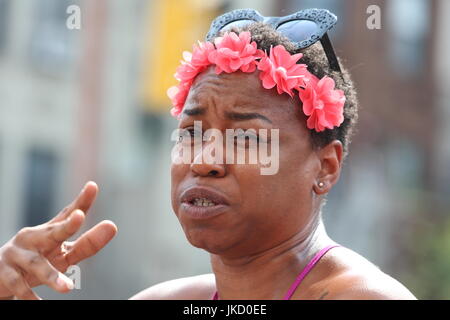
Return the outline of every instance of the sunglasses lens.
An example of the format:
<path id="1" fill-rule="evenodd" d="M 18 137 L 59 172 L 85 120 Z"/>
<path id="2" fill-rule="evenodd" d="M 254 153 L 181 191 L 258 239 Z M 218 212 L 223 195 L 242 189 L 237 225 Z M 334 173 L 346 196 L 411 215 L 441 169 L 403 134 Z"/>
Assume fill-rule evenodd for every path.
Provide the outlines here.
<path id="1" fill-rule="evenodd" d="M 245 19 L 242 20 L 240 20 L 234 21 L 224 26 L 221 30 L 228 30 L 234 28 L 238 28 L 243 27 L 252 23 L 256 21 Z"/>
<path id="2" fill-rule="evenodd" d="M 313 35 L 318 33 L 319 29 L 318 25 L 315 22 L 307 20 L 292 20 L 294 21 L 289 21 L 278 26 L 277 30 L 294 42 L 300 42 L 304 40 L 310 39 Z"/>

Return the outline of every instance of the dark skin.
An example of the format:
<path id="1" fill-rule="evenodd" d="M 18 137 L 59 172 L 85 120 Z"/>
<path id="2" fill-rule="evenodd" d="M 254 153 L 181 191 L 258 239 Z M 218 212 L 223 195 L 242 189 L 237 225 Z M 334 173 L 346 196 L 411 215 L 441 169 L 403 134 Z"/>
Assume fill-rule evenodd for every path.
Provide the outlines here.
<path id="1" fill-rule="evenodd" d="M 342 154 L 342 144 L 336 141 L 318 152 L 313 150 L 305 123 L 305 117 L 295 105 L 300 102 L 285 95 L 278 95 L 275 90 L 264 90 L 256 74 L 236 73 L 217 76 L 211 69 L 198 78 L 187 101 L 179 127 L 187 129 L 193 127 L 193 120 L 202 120 L 203 129 L 215 128 L 225 132 L 225 129 L 281 129 L 279 134 L 280 148 L 279 172 L 275 175 L 260 175 L 261 164 L 196 164 L 173 165 L 172 170 L 172 198 L 174 211 L 178 212 L 180 195 L 185 188 L 194 185 L 207 185 L 222 191 L 231 200 L 230 211 L 211 220 L 199 222 L 178 214 L 180 222 L 191 244 L 212 253 L 211 260 L 221 298 L 237 298 L 272 299 L 280 297 L 301 269 L 307 259 L 329 241 L 325 233 L 316 230 L 319 224 L 317 212 L 321 194 L 326 193 L 339 177 Z M 320 189 L 317 184 L 321 180 L 325 186 Z M 212 171 L 218 172 L 215 176 L 208 175 Z M 253 118 L 241 115 L 252 114 Z"/>
<path id="2" fill-rule="evenodd" d="M 291 284 L 312 257 L 324 246 L 335 243 L 328 236 L 319 214 L 320 200 L 338 181 L 342 163 L 342 144 L 337 140 L 320 149 L 313 148 L 306 125 L 306 119 L 299 107 L 300 101 L 263 88 L 256 72 L 251 74 L 239 73 L 216 75 L 211 68 L 198 76 L 192 87 L 179 123 L 179 128 L 191 128 L 195 120 L 202 120 L 203 129 L 280 129 L 279 170 L 276 175 L 260 175 L 261 164 L 172 164 L 172 206 L 190 243 L 209 252 L 214 273 L 164 282 L 151 287 L 135 295 L 132 299 L 210 299 L 217 289 L 221 299 L 282 299 Z M 97 184 L 89 183 L 76 199 L 49 222 L 40 226 L 23 229 L 0 249 L 0 298 L 38 299 L 32 288 L 42 283 L 62 293 L 71 289 L 57 278 L 69 266 L 94 255 L 112 239 L 118 230 L 110 221 L 102 222 L 82 235 L 74 242 L 65 241 L 78 231 L 98 192 Z M 328 251 L 304 279 L 290 299 L 416 299 L 401 283 L 381 271 L 373 264 L 348 248 L 340 247 Z M 180 196 L 187 189 L 198 185 L 207 186 L 223 194 L 230 203 L 225 212 L 207 219 L 195 220 L 180 209 Z"/>
<path id="3" fill-rule="evenodd" d="M 94 255 L 104 247 L 117 234 L 117 227 L 110 221 L 102 221 L 72 241 L 68 241 L 81 227 L 98 193 L 98 186 L 93 182 L 88 182 L 78 196 L 52 219 L 41 225 L 23 228 L 9 241 L 0 248 L 0 300 L 7 299 L 13 299 L 34 300 L 41 299 L 32 289 L 37 286 L 45 285 L 60 293 L 66 293 L 72 289 L 73 282 L 63 274 L 69 266 L 74 265 Z"/>
<path id="4" fill-rule="evenodd" d="M 286 94 L 280 95 L 274 90 L 263 89 L 257 72 L 251 74 L 239 72 L 216 75 L 212 67 L 197 77 L 192 87 L 179 123 L 180 128 L 191 129 L 195 120 L 202 120 L 203 129 L 216 128 L 223 132 L 227 129 L 280 129 L 279 172 L 275 175 L 260 175 L 260 164 L 184 164 L 172 166 L 172 205 L 190 243 L 211 253 L 211 262 L 214 275 L 214 285 L 205 280 L 206 298 L 217 289 L 221 299 L 281 299 L 299 272 L 320 249 L 334 242 L 328 237 L 319 214 L 319 208 L 321 199 L 338 181 L 341 170 L 343 151 L 342 144 L 336 140 L 319 149 L 313 147 L 298 98 L 293 99 Z M 368 293 L 364 279 L 348 272 L 351 267 L 342 262 L 351 254 L 347 248 L 334 248 L 322 259 L 299 287 L 292 299 L 325 299 L 345 294 L 351 276 L 356 288 L 361 284 L 362 297 Z M 197 185 L 206 185 L 220 191 L 227 196 L 231 206 L 226 213 L 205 221 L 194 220 L 180 212 L 180 195 L 185 189 Z M 368 262 L 366 268 L 374 267 Z M 403 298 L 409 294 L 404 292 Z"/>

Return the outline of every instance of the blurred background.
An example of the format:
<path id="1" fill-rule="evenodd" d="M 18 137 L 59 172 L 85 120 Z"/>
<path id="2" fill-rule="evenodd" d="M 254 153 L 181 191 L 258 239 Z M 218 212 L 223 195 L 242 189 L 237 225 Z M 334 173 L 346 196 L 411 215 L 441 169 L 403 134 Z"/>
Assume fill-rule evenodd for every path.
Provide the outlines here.
<path id="1" fill-rule="evenodd" d="M 210 272 L 208 254 L 189 245 L 170 206 L 170 134 L 177 124 L 169 115 L 170 103 L 166 95 L 167 88 L 175 83 L 173 76 L 183 50 L 191 50 L 193 42 L 203 39 L 213 18 L 226 11 L 238 8 L 255 8 L 265 15 L 284 15 L 309 7 L 328 8 L 340 18 L 330 37 L 357 84 L 360 102 L 360 121 L 340 181 L 330 194 L 324 217 L 328 232 L 333 239 L 363 255 L 406 286 L 420 299 L 450 299 L 450 61 L 447 56 L 450 49 L 450 0 L 404 0 L 369 1 L 353 0 L 108 0 L 0 0 L 0 243 L 4 243 L 22 227 L 39 224 L 49 219 L 74 198 L 87 180 L 95 180 L 102 190 L 83 230 L 104 219 L 114 220 L 120 230 L 117 237 L 97 256 L 81 264 L 81 289 L 66 295 L 56 294 L 45 288 L 37 289 L 43 297 L 58 299 L 124 299 L 149 286 L 162 281 Z M 381 29 L 369 30 L 365 24 L 369 16 L 367 7 L 375 3 L 381 8 Z M 69 5 L 77 5 L 81 10 L 81 29 L 70 30 L 66 25 Z"/>

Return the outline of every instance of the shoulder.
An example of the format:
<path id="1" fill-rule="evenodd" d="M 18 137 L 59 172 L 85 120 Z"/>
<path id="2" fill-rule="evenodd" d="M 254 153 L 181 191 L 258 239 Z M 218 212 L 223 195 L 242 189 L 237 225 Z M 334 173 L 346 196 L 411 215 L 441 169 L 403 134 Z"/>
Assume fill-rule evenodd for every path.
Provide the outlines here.
<path id="1" fill-rule="evenodd" d="M 369 277 L 367 274 L 349 273 L 340 276 L 339 279 L 335 279 L 335 288 L 331 294 L 326 298 L 332 300 L 418 300 L 405 286 L 395 279 L 388 275 L 383 273 Z"/>
<path id="2" fill-rule="evenodd" d="M 328 282 L 325 290 L 327 291 L 326 300 L 416 300 L 417 298 L 400 282 L 381 270 L 380 268 L 354 251 L 347 248 L 343 248 L 339 251 L 335 251 L 338 263 L 341 264 L 340 272 L 334 275 Z"/>
<path id="3" fill-rule="evenodd" d="M 215 278 L 213 273 L 189 277 L 181 278 L 160 283 L 146 289 L 129 298 L 132 300 L 207 300 L 211 299 L 215 291 Z"/>

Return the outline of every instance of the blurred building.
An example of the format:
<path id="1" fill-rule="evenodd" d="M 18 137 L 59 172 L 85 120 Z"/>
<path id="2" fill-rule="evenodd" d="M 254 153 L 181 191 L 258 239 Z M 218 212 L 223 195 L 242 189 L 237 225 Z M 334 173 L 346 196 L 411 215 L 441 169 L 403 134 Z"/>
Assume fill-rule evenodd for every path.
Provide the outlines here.
<path id="1" fill-rule="evenodd" d="M 193 42 L 204 37 L 212 17 L 226 10 L 251 7 L 266 15 L 284 15 L 308 7 L 328 8 L 339 16 L 339 25 L 331 33 L 331 38 L 358 86 L 361 105 L 359 126 L 339 184 L 331 193 L 324 215 L 329 234 L 337 241 L 364 255 L 394 277 L 401 278 L 414 248 L 408 241 L 415 238 L 411 227 L 425 220 L 440 222 L 449 213 L 450 149 L 446 141 L 450 131 L 448 88 L 450 70 L 446 54 L 450 44 L 444 30 L 448 30 L 449 4 L 444 0 L 386 0 L 377 2 L 382 9 L 382 30 L 367 30 L 366 25 L 368 1 L 302 0 L 243 0 L 221 1 L 178 0 L 158 1 L 134 0 L 38 0 L 0 0 L 0 243 L 4 243 L 23 226 L 42 223 L 54 215 L 77 194 L 85 181 L 94 179 L 100 186 L 100 195 L 89 215 L 86 228 L 104 219 L 110 219 L 118 225 L 119 235 L 97 256 L 81 264 L 83 289 L 62 297 L 42 288 L 42 296 L 56 298 L 126 298 L 154 283 L 175 278 L 210 272 L 208 255 L 188 244 L 170 205 L 170 134 L 176 123 L 168 114 L 169 102 L 165 97 L 165 88 L 171 85 L 173 73 L 183 50 L 190 50 Z M 82 30 L 68 30 L 66 8 L 72 4 L 80 5 L 82 15 Z"/>
<path id="2" fill-rule="evenodd" d="M 190 50 L 193 42 L 203 37 L 213 17 L 231 4 L 218 0 L 206 7 L 200 0 L 184 1 L 185 7 L 178 7 L 181 21 L 172 19 L 173 9 L 180 1 L 106 0 L 94 1 L 44 0 L 39 1 L 0 0 L 0 242 L 4 243 L 22 227 L 42 223 L 54 215 L 78 193 L 84 182 L 94 180 L 99 184 L 101 192 L 83 230 L 104 219 L 111 219 L 119 226 L 119 234 L 107 248 L 94 258 L 82 264 L 82 289 L 63 297 L 43 288 L 41 294 L 46 297 L 59 298 L 127 298 L 140 290 L 158 282 L 179 277 L 209 272 L 209 258 L 207 254 L 189 246 L 170 206 L 170 134 L 176 122 L 167 115 L 169 100 L 163 105 L 161 96 L 165 90 L 148 97 L 146 89 L 159 85 L 157 76 L 164 74 L 156 71 L 158 57 L 169 51 L 171 42 L 177 47 L 171 53 L 174 70 L 164 70 L 171 78 L 183 50 Z M 66 8 L 72 4 L 80 5 L 82 15 L 82 30 L 69 30 L 66 26 Z M 187 14 L 190 2 L 196 10 L 201 7 L 210 15 L 203 17 Z M 157 38 L 159 32 L 168 34 L 182 30 L 171 39 Z M 199 26 L 197 32 L 185 36 L 190 24 Z M 170 22 L 165 25 L 168 30 L 162 28 L 158 23 Z M 185 47 L 176 43 L 183 39 Z"/>
<path id="3" fill-rule="evenodd" d="M 0 0 L 0 7 L 0 128 L 0 237 L 3 242 L 21 225 L 34 224 L 48 217 L 56 209 L 56 201 L 67 195 L 63 188 L 69 180 L 71 161 L 71 144 L 76 133 L 75 123 L 71 120 L 75 117 L 75 105 L 78 94 L 78 85 L 73 75 L 75 71 L 75 55 L 78 47 L 77 40 L 66 28 L 58 27 L 65 24 L 65 1 L 52 2 L 46 1 L 38 2 Z"/>

